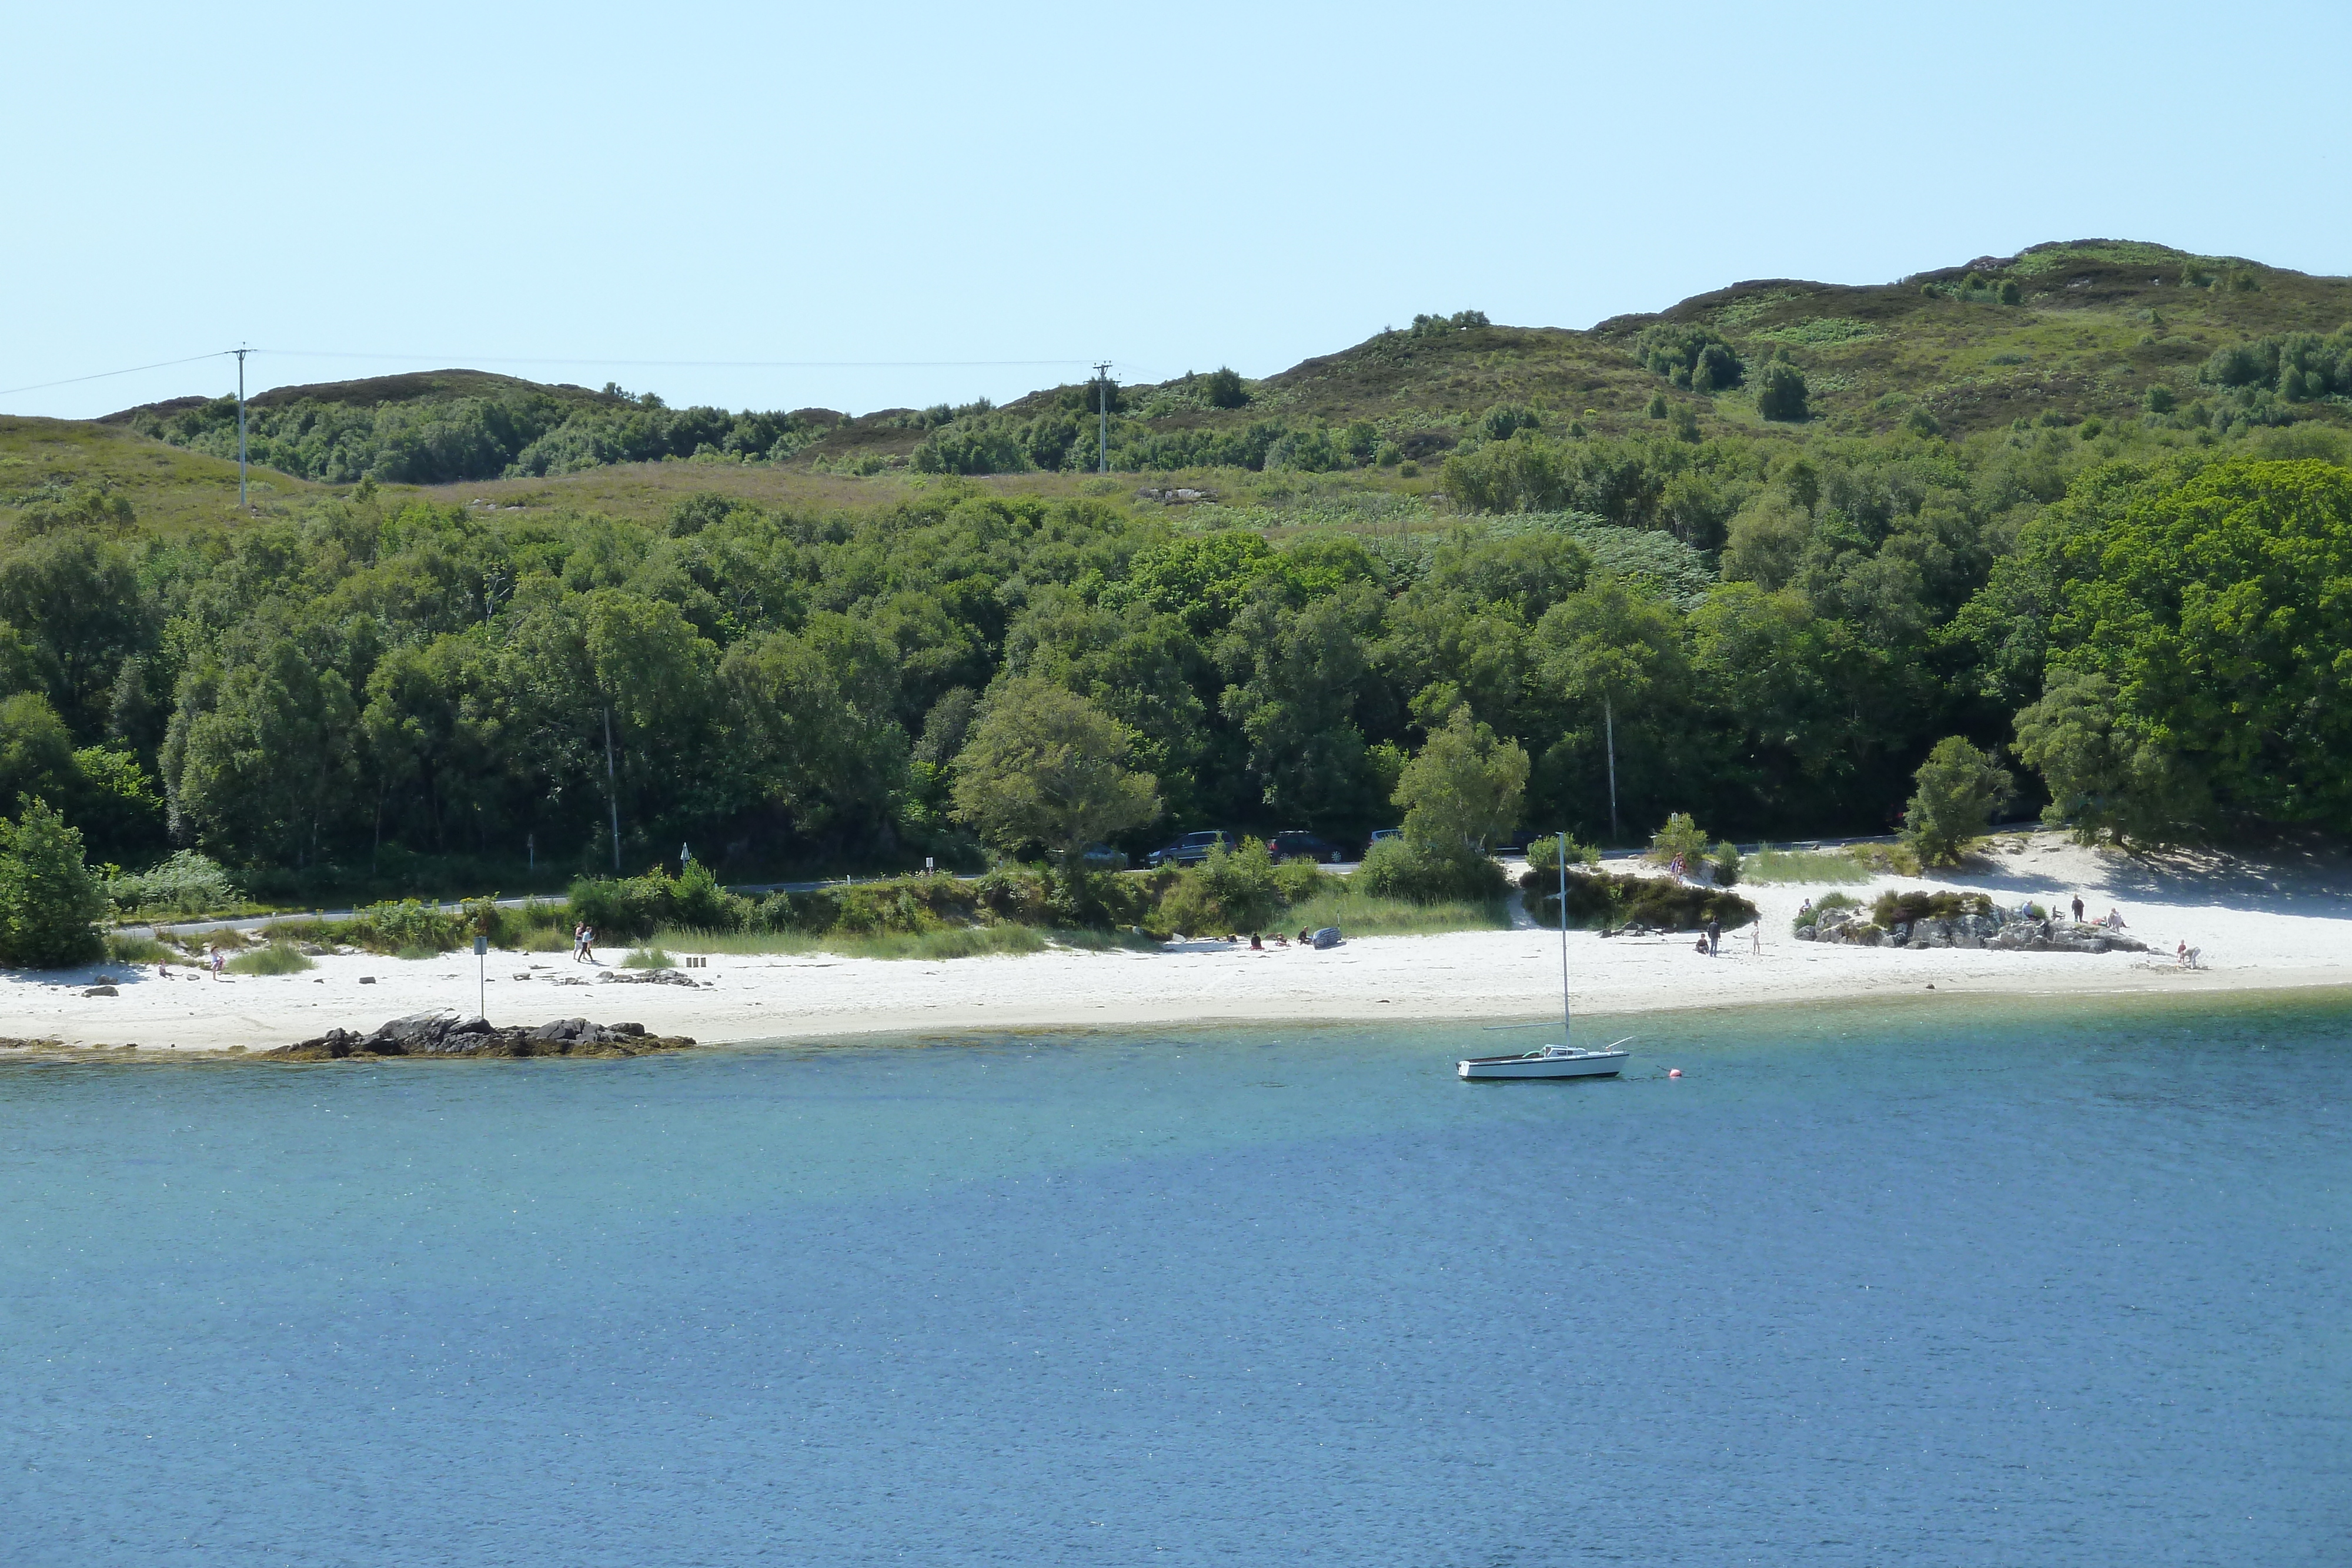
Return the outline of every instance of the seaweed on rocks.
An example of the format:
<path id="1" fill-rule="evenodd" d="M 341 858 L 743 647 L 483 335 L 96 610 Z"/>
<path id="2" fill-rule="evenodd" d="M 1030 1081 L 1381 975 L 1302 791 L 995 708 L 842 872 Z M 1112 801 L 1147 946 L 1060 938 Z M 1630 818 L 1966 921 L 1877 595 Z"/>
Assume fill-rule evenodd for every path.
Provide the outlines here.
<path id="1" fill-rule="evenodd" d="M 343 1060 L 360 1057 L 442 1057 L 631 1056 L 690 1048 L 696 1043 L 691 1038 L 651 1036 L 640 1023 L 595 1024 L 580 1018 L 555 1020 L 532 1028 L 497 1028 L 479 1017 L 462 1019 L 451 1011 L 417 1013 L 391 1020 L 366 1033 L 334 1028 L 320 1037 L 258 1054 L 290 1061 Z"/>

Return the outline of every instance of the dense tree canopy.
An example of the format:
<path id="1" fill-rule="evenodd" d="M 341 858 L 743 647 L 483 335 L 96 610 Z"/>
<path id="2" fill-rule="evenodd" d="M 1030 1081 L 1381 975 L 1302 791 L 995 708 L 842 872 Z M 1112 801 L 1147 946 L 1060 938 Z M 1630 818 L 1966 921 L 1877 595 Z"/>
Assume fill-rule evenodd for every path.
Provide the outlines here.
<path id="1" fill-rule="evenodd" d="M 1638 841 L 1677 810 L 1736 837 L 1890 829 L 1920 788 L 1914 772 L 1945 737 L 2028 767 L 2028 802 L 2136 839 L 2190 836 L 2253 822 L 2350 823 L 2352 477 L 2334 463 L 2173 452 L 2161 461 L 2106 461 L 2073 429 L 2030 426 L 1964 445 L 1926 434 L 1779 441 L 1577 438 L 1498 405 L 1491 434 L 1447 465 L 1454 504 L 1410 531 L 1325 519 L 1276 529 L 1196 526 L 1108 502 L 986 495 L 952 478 L 867 513 L 800 513 L 697 496 L 653 524 L 546 508 L 489 513 L 370 497 L 312 502 L 292 518 L 148 532 L 118 517 L 50 518 L 0 537 L 0 789 L 49 800 L 105 860 L 142 864 L 178 844 L 220 855 L 253 885 L 435 856 L 609 868 L 635 868 L 687 841 L 729 874 L 977 859 L 982 841 L 1050 843 L 959 795 L 960 761 L 1007 751 L 1009 714 L 1081 713 L 1165 820 L 1097 826 L 1134 851 L 1170 830 L 1308 828 L 1345 838 L 1397 821 L 1400 781 L 1434 749 L 1523 758 L 1522 821 L 1604 839 Z"/>

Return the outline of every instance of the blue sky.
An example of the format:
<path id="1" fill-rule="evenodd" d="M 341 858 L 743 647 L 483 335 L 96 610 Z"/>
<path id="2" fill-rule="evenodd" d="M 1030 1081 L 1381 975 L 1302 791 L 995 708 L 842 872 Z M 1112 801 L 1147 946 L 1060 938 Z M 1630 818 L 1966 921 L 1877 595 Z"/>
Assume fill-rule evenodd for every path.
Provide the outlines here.
<path id="1" fill-rule="evenodd" d="M 2336 78 L 2352 51 L 2352 8 L 2339 5 L 1720 5 L 651 6 L 445 5 L 44 7 L 11 18 L 11 89 L 0 102 L 9 167 L 0 390 L 252 343 L 254 388 L 459 364 L 734 406 L 870 408 L 1014 395 L 1110 359 L 1128 381 L 1220 365 L 1265 375 L 1427 311 L 1480 308 L 1499 322 L 1580 327 L 1751 277 L 1874 282 L 2057 237 L 2133 236 L 2317 272 L 2352 273 L 2352 206 Z M 233 384 L 233 366 L 219 360 L 0 395 L 0 412 L 78 416 Z"/>

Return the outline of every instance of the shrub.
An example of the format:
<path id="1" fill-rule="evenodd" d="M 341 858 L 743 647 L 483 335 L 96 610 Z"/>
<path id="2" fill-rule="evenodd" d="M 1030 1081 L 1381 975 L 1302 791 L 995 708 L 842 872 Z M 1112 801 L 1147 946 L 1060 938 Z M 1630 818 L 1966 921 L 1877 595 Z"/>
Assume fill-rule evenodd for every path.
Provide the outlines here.
<path id="1" fill-rule="evenodd" d="M 1997 297 L 2000 305 L 2014 306 L 2021 302 L 2021 289 L 2014 278 L 2002 280 L 1997 291 Z"/>
<path id="2" fill-rule="evenodd" d="M 1708 838 L 1688 813 L 1674 813 L 1653 837 L 1645 858 L 1656 864 L 1668 864 L 1679 857 L 1687 874 L 1695 874 L 1708 852 Z"/>
<path id="3" fill-rule="evenodd" d="M 1950 919 L 1960 915 L 1990 914 L 1993 906 L 1990 896 L 1979 893 L 1964 894 L 1919 890 L 1904 892 L 1889 891 L 1880 894 L 1873 906 L 1873 921 L 1882 928 L 1891 928 L 1898 923 L 1910 923 L 1924 919 Z"/>
<path id="4" fill-rule="evenodd" d="M 1776 361 L 1766 369 L 1759 380 L 1757 399 L 1759 412 L 1766 420 L 1793 423 L 1804 422 L 1809 416 L 1809 389 L 1805 379 L 1797 367 L 1786 361 Z"/>
<path id="5" fill-rule="evenodd" d="M 231 973 L 253 976 L 281 976 L 302 972 L 315 967 L 313 961 L 290 942 L 278 938 L 257 949 L 245 953 L 228 960 L 225 967 Z"/>
<path id="6" fill-rule="evenodd" d="M 675 961 L 669 954 L 656 945 L 632 949 L 621 959 L 621 967 L 632 969 L 658 970 L 675 967 Z"/>
<path id="7" fill-rule="evenodd" d="M 1034 869 L 1003 863 L 985 873 L 972 887 L 979 905 L 1001 920 L 1025 925 L 1044 924 L 1047 914 L 1047 892 L 1042 873 Z"/>
<path id="8" fill-rule="evenodd" d="M 1672 931 L 1697 930 L 1712 920 L 1735 929 L 1757 918 L 1755 906 L 1736 894 L 1657 877 L 1622 877 L 1588 872 L 1571 873 L 1568 884 L 1568 922 L 1576 928 L 1599 928 L 1604 933 L 1627 926 Z M 1539 924 L 1556 929 L 1560 922 L 1560 902 L 1555 881 L 1539 871 L 1529 871 L 1520 880 L 1528 914 Z"/>
<path id="9" fill-rule="evenodd" d="M 104 891 L 114 905 L 126 912 L 141 910 L 193 916 L 241 904 L 243 894 L 218 862 L 194 850 L 181 850 L 144 873 L 117 874 L 107 881 Z"/>
<path id="10" fill-rule="evenodd" d="M 1905 838 L 1923 864 L 1947 863 L 1958 858 L 1972 840 L 1985 830 L 1992 816 L 2014 800 L 2016 789 L 2013 777 L 1989 754 L 1957 735 L 1939 741 L 1915 774 L 1916 789 L 1905 812 Z"/>
<path id="11" fill-rule="evenodd" d="M 1247 405 L 1249 396 L 1239 375 L 1229 367 L 1221 367 L 1203 379 L 1203 394 L 1212 406 L 1222 409 L 1235 409 Z"/>
<path id="12" fill-rule="evenodd" d="M 428 955 L 452 950 L 463 944 L 463 925 L 458 916 L 444 913 L 415 899 L 383 902 L 357 911 L 350 925 L 357 945 L 376 952 L 388 950 L 403 954 L 415 949 Z"/>
<path id="13" fill-rule="evenodd" d="M 1714 873 L 1714 881 L 1718 887 L 1729 888 L 1740 881 L 1744 869 L 1744 861 L 1735 844 L 1727 840 L 1717 843 L 1709 860 Z"/>
<path id="14" fill-rule="evenodd" d="M 1530 841 L 1525 854 L 1529 870 L 1557 873 L 1560 857 L 1560 839 L 1554 835 Z M 1592 866 L 1600 863 L 1600 852 L 1596 846 L 1586 845 L 1570 837 L 1567 841 L 1568 857 L 1571 868 L 1580 865 Z"/>
<path id="15" fill-rule="evenodd" d="M 1305 857 L 1294 857 L 1277 864 L 1273 874 L 1276 885 L 1286 905 L 1295 905 L 1338 893 L 1345 886 L 1345 880 L 1323 870 L 1315 861 Z"/>
<path id="16" fill-rule="evenodd" d="M 1171 931 L 1258 932 L 1272 926 L 1277 915 L 1290 903 L 1277 879 L 1277 870 L 1263 841 L 1245 839 L 1240 849 L 1229 852 L 1221 844 L 1213 847 L 1202 863 L 1185 870 L 1161 900 L 1159 923 Z"/>
<path id="17" fill-rule="evenodd" d="M 17 822 L 0 821 L 0 963 L 32 967 L 59 967 L 95 959 L 105 951 L 98 923 L 109 914 L 109 903 L 95 875 L 84 862 L 80 832 L 38 798 L 27 798 Z"/>
<path id="18" fill-rule="evenodd" d="M 640 876 L 625 879 L 588 878 L 573 883 L 569 894 L 569 912 L 573 920 L 583 920 L 602 934 L 616 937 L 642 938 L 664 925 L 725 932 L 743 929 L 754 916 L 752 902 L 721 888 L 712 872 L 700 862 L 688 862 L 677 877 L 659 866 Z"/>
<path id="19" fill-rule="evenodd" d="M 1508 878 L 1500 866 L 1487 856 L 1465 846 L 1451 851 L 1398 836 L 1370 845 L 1351 883 L 1373 896 L 1423 902 L 1490 900 L 1501 896 L 1508 890 Z"/>
<path id="20" fill-rule="evenodd" d="M 2150 413 L 2163 414 L 2172 413 L 2178 405 L 2178 393 L 2169 384 L 2158 382 L 2148 386 L 2144 392 L 2144 405 Z"/>

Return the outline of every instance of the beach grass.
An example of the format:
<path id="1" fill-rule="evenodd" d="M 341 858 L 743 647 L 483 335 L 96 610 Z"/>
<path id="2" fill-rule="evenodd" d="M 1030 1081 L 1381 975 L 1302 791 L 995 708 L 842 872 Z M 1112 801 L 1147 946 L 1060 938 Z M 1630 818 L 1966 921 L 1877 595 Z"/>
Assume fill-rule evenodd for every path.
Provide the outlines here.
<path id="1" fill-rule="evenodd" d="M 107 957 L 113 962 L 130 964 L 163 963 L 184 960 L 185 955 L 151 936 L 110 933 L 105 941 Z"/>
<path id="2" fill-rule="evenodd" d="M 1016 924 L 947 927 L 921 933 L 844 934 L 769 933 L 728 933 L 669 929 L 657 934 L 656 944 L 669 944 L 683 951 L 717 955 L 791 955 L 820 953 L 837 956 L 931 960 L 992 955 L 1014 955 L 1039 952 L 1055 944 L 1093 949 L 1150 945 L 1150 940 L 1101 932 L 1048 932 Z"/>
<path id="3" fill-rule="evenodd" d="M 1282 916 L 1282 925 L 1312 930 L 1335 925 L 1346 936 L 1418 935 L 1473 930 L 1508 930 L 1512 924 L 1506 899 L 1422 903 L 1373 895 L 1344 887 L 1292 905 Z"/>
<path id="4" fill-rule="evenodd" d="M 628 952 L 620 962 L 623 968 L 654 970 L 677 967 L 676 959 L 656 942 Z"/>
<path id="5" fill-rule="evenodd" d="M 1764 848 L 1746 858 L 1741 869 L 1744 879 L 1757 883 L 1845 883 L 1867 882 L 1874 873 L 1843 851 L 1801 851 Z"/>
<path id="6" fill-rule="evenodd" d="M 291 944 L 284 941 L 273 941 L 266 946 L 227 960 L 225 967 L 229 973 L 250 976 L 283 976 L 307 971 L 316 967 L 312 959 Z"/>

